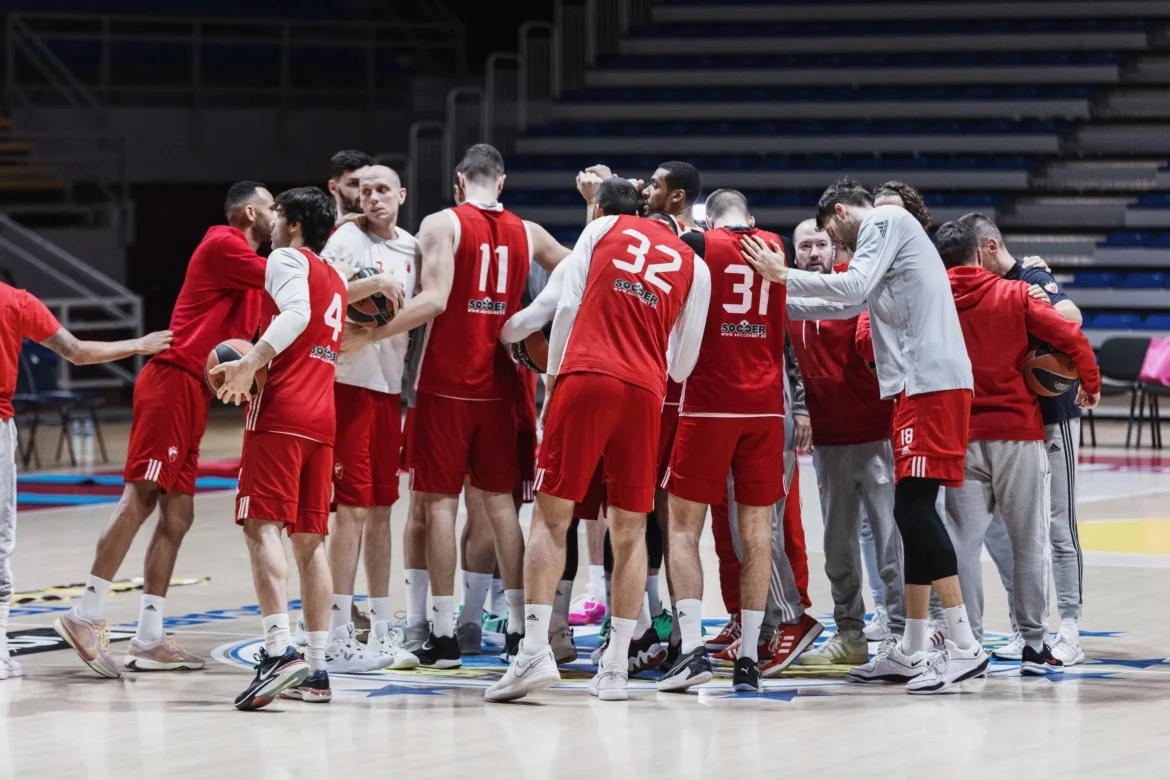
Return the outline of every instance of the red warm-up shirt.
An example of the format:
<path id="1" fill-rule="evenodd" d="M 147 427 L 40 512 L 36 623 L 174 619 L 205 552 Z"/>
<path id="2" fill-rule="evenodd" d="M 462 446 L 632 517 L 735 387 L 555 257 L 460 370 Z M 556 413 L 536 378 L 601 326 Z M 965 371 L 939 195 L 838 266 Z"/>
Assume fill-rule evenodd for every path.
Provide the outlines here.
<path id="1" fill-rule="evenodd" d="M 1045 434 L 1037 398 L 1027 387 L 1021 368 L 1028 350 L 1038 342 L 1046 342 L 1068 355 L 1076 367 L 1086 392 L 1095 393 L 1100 391 L 1100 375 L 1091 345 L 1076 323 L 1066 321 L 1049 303 L 1030 297 L 1026 282 L 1003 279 L 978 266 L 961 266 L 947 271 L 974 375 L 975 392 L 971 410 L 970 440 L 1044 440 Z"/>
<path id="2" fill-rule="evenodd" d="M 0 420 L 9 420 L 15 415 L 11 400 L 16 390 L 19 365 L 19 354 L 25 337 L 40 344 L 61 329 L 61 325 L 50 311 L 36 297 L 24 290 L 0 283 Z"/>

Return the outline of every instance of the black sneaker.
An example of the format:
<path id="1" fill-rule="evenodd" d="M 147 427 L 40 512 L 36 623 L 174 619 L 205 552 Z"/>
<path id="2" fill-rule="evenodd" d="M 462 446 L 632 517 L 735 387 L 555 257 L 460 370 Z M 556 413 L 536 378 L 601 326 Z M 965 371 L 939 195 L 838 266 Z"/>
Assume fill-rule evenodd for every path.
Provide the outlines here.
<path id="1" fill-rule="evenodd" d="M 1064 666 L 1063 662 L 1054 657 L 1048 644 L 1044 644 L 1042 650 L 1038 652 L 1025 644 L 1022 657 L 1021 675 L 1028 676 L 1043 676 L 1064 673 Z"/>
<path id="2" fill-rule="evenodd" d="M 641 638 L 631 641 L 628 653 L 629 665 L 628 674 L 633 675 L 641 672 L 659 668 L 665 660 L 668 651 L 662 647 L 657 633 L 652 626 L 645 631 Z"/>
<path id="3" fill-rule="evenodd" d="M 733 675 L 733 689 L 738 692 L 760 692 L 760 677 L 757 661 L 749 658 L 736 658 Z"/>
<path id="4" fill-rule="evenodd" d="M 708 682 L 712 679 L 712 669 L 708 652 L 704 645 L 699 645 L 695 650 L 679 657 L 677 661 L 670 669 L 657 683 L 657 690 L 662 691 L 683 691 L 690 687 Z"/>
<path id="5" fill-rule="evenodd" d="M 667 649 L 667 654 L 662 667 L 669 669 L 673 669 L 678 662 L 682 655 L 681 644 L 681 639 L 677 642 L 669 642 Z"/>
<path id="6" fill-rule="evenodd" d="M 312 673 L 301 685 L 283 691 L 279 694 L 280 698 L 298 700 L 313 703 L 326 703 L 331 701 L 331 691 L 328 672 L 323 669 Z"/>
<path id="7" fill-rule="evenodd" d="M 519 652 L 520 644 L 524 634 L 507 632 L 505 638 L 505 643 L 503 652 L 499 656 L 500 660 L 506 663 L 510 663 Z"/>
<path id="8" fill-rule="evenodd" d="M 257 654 L 256 676 L 252 682 L 235 700 L 235 707 L 240 710 L 254 710 L 267 706 L 284 690 L 298 686 L 308 678 L 310 673 L 309 665 L 293 647 L 289 647 L 281 657 L 271 657 L 263 647 Z"/>
<path id="9" fill-rule="evenodd" d="M 427 641 L 416 653 L 420 666 L 439 669 L 452 669 L 461 667 L 461 656 L 458 643 L 454 636 L 444 637 L 439 637 L 431 633 Z"/>

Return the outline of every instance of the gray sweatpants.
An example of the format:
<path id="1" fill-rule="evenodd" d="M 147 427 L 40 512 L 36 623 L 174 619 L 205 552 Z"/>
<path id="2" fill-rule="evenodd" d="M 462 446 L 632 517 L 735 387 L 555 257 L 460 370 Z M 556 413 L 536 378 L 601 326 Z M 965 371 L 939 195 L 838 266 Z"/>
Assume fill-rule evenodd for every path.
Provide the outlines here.
<path id="1" fill-rule="evenodd" d="M 831 585 L 836 625 L 842 631 L 860 631 L 864 626 L 864 603 L 862 595 L 862 565 L 859 544 L 863 506 L 873 535 L 878 570 L 883 584 L 891 631 L 899 635 L 903 633 L 905 617 L 904 607 L 903 554 L 901 540 L 894 518 L 893 454 L 890 440 L 884 439 L 866 444 L 816 447 L 813 456 L 819 486 L 824 528 L 825 571 Z"/>
<path id="2" fill-rule="evenodd" d="M 964 486 L 946 489 L 946 523 L 955 547 L 961 587 L 975 637 L 982 639 L 983 592 L 981 554 L 988 528 L 997 509 L 1002 514 L 1011 546 L 1013 565 L 1013 613 L 1023 638 L 1033 649 L 1040 650 L 1047 638 L 1046 615 L 1048 574 L 1051 558 L 1049 539 L 1050 472 L 1045 442 L 977 441 L 969 444 L 966 457 Z"/>
<path id="3" fill-rule="evenodd" d="M 885 587 L 881 578 L 873 534 L 868 521 L 868 516 L 862 507 L 861 516 L 860 549 L 868 584 L 871 590 L 875 606 L 885 607 Z"/>
<path id="4" fill-rule="evenodd" d="M 13 419 L 0 421 L 0 604 L 10 604 L 14 591 L 14 584 L 10 561 L 15 547 L 16 535 L 17 480 L 16 467 L 17 430 Z"/>

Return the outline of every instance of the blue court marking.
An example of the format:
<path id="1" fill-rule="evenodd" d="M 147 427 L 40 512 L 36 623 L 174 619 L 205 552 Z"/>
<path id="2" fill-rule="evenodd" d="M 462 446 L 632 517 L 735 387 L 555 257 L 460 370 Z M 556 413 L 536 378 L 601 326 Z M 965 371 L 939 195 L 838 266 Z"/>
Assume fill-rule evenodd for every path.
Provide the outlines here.
<path id="1" fill-rule="evenodd" d="M 27 505 L 91 505 L 111 503 L 118 501 L 118 496 L 98 496 L 88 495 L 17 493 L 17 503 Z"/>
<path id="2" fill-rule="evenodd" d="M 115 475 L 35 475 L 18 477 L 18 485 L 85 485 L 90 484 L 98 486 L 120 486 L 124 484 L 122 477 Z M 236 489 L 238 480 L 221 477 L 201 477 L 196 479 L 196 487 L 210 490 L 215 489 Z"/>

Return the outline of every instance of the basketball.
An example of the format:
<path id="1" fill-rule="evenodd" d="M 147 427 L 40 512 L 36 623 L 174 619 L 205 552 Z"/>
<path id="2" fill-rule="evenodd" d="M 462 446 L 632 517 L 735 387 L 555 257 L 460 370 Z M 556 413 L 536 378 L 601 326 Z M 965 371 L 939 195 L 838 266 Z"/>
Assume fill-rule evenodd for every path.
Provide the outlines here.
<path id="1" fill-rule="evenodd" d="M 242 339 L 229 339 L 217 345 L 208 355 L 205 367 L 205 377 L 213 392 L 218 391 L 224 380 L 222 375 L 211 375 L 210 370 L 220 364 L 238 360 L 252 350 L 253 346 L 250 342 Z M 267 367 L 262 367 L 256 373 L 251 391 L 253 397 L 264 387 L 267 374 Z"/>
<path id="2" fill-rule="evenodd" d="M 379 293 L 357 302 L 349 304 L 347 314 L 350 321 L 365 327 L 376 327 L 386 324 L 394 316 L 384 295 Z M 373 268 L 361 268 L 353 279 L 363 279 L 378 275 L 378 271 Z"/>
<path id="3" fill-rule="evenodd" d="M 1047 397 L 1055 397 L 1063 395 L 1079 383 L 1079 376 L 1071 359 L 1065 354 L 1056 350 L 1045 343 L 1027 352 L 1023 366 L 1024 377 L 1030 390 L 1038 396 Z"/>
<path id="4" fill-rule="evenodd" d="M 522 365 L 534 372 L 542 374 L 547 370 L 549 342 L 547 336 L 541 331 L 537 331 L 523 340 L 512 345 L 513 357 Z"/>

